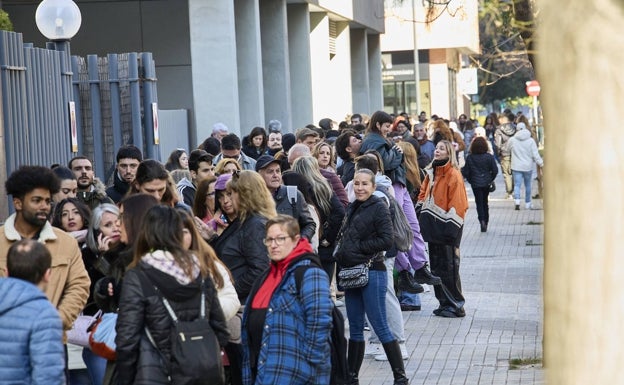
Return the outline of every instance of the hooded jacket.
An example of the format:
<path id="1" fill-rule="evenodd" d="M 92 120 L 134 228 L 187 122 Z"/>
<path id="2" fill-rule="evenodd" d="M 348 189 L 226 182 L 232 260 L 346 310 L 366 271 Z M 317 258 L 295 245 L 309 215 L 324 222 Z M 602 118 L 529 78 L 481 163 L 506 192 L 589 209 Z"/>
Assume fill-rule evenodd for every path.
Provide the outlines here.
<path id="1" fill-rule="evenodd" d="M 501 157 L 506 157 L 512 155 L 508 145 L 509 139 L 516 134 L 516 130 L 515 126 L 511 123 L 504 123 L 499 126 L 496 130 L 494 134 L 495 142 L 496 147 L 498 151 L 498 155 Z"/>
<path id="2" fill-rule="evenodd" d="M 115 204 L 119 203 L 126 194 L 130 188 L 130 184 L 121 178 L 120 179 L 119 173 L 115 170 L 114 175 L 113 185 L 109 186 L 105 191 L 106 195 L 111 199 L 112 199 Z"/>
<path id="3" fill-rule="evenodd" d="M 85 306 L 89 294 L 90 280 L 83 261 L 81 252 L 76 241 L 72 236 L 46 222 L 40 232 L 38 241 L 44 243 L 52 257 L 50 282 L 46 285 L 45 293 L 48 298 L 57 309 L 61 318 L 65 330 L 69 330 L 74 321 Z M 15 228 L 15 222 L 16 214 L 12 214 L 0 229 L 0 276 L 7 276 L 6 266 L 8 250 L 12 243 L 22 238 Z"/>
<path id="4" fill-rule="evenodd" d="M 537 146 L 528 129 L 521 129 L 509 140 L 509 148 L 511 152 L 511 169 L 517 171 L 523 171 L 525 172 L 533 170 L 533 163 L 537 163 L 541 168 L 543 165 L 543 161 L 539 153 Z"/>
<path id="5" fill-rule="evenodd" d="M 379 134 L 374 132 L 370 132 L 365 137 L 361 145 L 360 152 L 361 154 L 370 149 L 376 150 L 380 155 L 382 159 L 384 167 L 384 174 L 388 176 L 392 181 L 392 183 L 399 183 L 406 187 L 406 171 L 402 164 L 403 154 L 393 147 L 395 146 Z"/>
<path id="6" fill-rule="evenodd" d="M 117 332 L 116 343 L 118 380 L 120 385 L 139 384 L 169 384 L 162 369 L 162 360 L 147 338 L 144 330 L 146 326 L 158 348 L 165 358 L 167 363 L 170 362 L 171 343 L 170 339 L 173 322 L 162 301 L 161 296 L 166 297 L 177 317 L 184 322 L 196 319 L 200 314 L 201 282 L 200 276 L 186 285 L 180 283 L 172 276 L 157 269 L 142 261 L 138 266 L 127 271 L 124 278 L 116 328 Z M 206 315 L 222 347 L 227 343 L 229 335 L 223 313 L 217 296 L 217 292 L 211 279 L 207 278 L 205 282 L 205 297 Z M 158 287 L 158 293 L 154 287 Z"/>
<path id="7" fill-rule="evenodd" d="M 62 324 L 58 313 L 42 291 L 35 285 L 29 282 L 13 278 L 0 278 L 0 347 L 0 376 L 2 383 L 40 385 L 65 385 L 65 355 L 62 340 Z"/>
<path id="8" fill-rule="evenodd" d="M 94 178 L 94 180 L 91 186 L 90 191 L 77 193 L 77 198 L 86 204 L 92 210 L 100 204 L 103 203 L 113 203 L 113 200 L 107 195 L 105 186 L 98 178 Z"/>

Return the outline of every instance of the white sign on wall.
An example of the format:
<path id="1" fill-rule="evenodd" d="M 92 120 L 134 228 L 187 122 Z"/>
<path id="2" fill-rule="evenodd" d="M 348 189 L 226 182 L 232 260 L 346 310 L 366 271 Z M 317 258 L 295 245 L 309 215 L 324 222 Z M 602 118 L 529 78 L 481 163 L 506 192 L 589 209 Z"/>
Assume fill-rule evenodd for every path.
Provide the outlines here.
<path id="1" fill-rule="evenodd" d="M 468 95 L 478 94 L 478 89 L 477 68 L 462 68 L 458 74 L 457 80 L 459 88 L 461 93 Z"/>

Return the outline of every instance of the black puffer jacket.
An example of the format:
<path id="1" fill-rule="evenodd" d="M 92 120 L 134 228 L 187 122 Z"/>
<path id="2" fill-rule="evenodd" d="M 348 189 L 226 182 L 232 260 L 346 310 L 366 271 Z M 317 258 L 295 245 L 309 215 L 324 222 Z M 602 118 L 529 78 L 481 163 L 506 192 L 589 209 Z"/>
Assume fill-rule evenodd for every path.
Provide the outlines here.
<path id="1" fill-rule="evenodd" d="M 173 322 L 162 302 L 161 298 L 153 286 L 157 286 L 163 296 L 168 299 L 176 315 L 180 320 L 187 321 L 196 319 L 200 315 L 201 277 L 187 285 L 182 285 L 173 277 L 141 262 L 137 267 L 127 271 L 124 279 L 118 319 L 116 326 L 117 334 L 116 338 L 117 366 L 119 385 L 140 384 L 168 384 L 159 356 L 149 343 L 144 330 L 147 327 L 160 351 L 169 363 L 171 346 L 170 335 Z M 217 291 L 211 279 L 205 280 L 206 315 L 221 345 L 226 345 L 229 337 L 223 313 L 217 295 Z"/>
<path id="2" fill-rule="evenodd" d="M 389 209 L 386 203 L 379 197 L 373 195 L 364 202 L 355 201 L 348 206 L 347 211 L 347 218 L 341 230 L 342 235 L 339 241 L 340 245 L 336 254 L 336 259 L 340 266 L 344 267 L 348 267 L 367 262 L 377 253 L 388 250 L 392 248 L 394 239 L 393 230 Z M 379 259 L 383 261 L 383 255 Z"/>
<path id="3" fill-rule="evenodd" d="M 488 153 L 484 153 L 482 154 L 470 154 L 467 156 L 465 165 L 462 169 L 462 174 L 466 180 L 470 183 L 473 188 L 480 188 L 489 186 L 496 177 L 498 170 L 494 156 Z"/>
<path id="4" fill-rule="evenodd" d="M 217 255 L 230 271 L 233 277 L 235 288 L 241 303 L 245 303 L 247 297 L 253 283 L 258 276 L 268 268 L 269 264 L 269 259 L 267 249 L 263 242 L 266 232 L 265 227 L 266 219 L 258 215 L 253 215 L 241 223 L 238 219 L 231 223 L 216 240 L 211 243 Z"/>

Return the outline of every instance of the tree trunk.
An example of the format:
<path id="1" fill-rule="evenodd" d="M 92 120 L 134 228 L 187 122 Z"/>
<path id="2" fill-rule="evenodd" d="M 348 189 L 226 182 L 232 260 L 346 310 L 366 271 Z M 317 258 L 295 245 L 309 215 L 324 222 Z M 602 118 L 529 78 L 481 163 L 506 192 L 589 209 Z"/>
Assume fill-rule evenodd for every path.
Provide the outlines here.
<path id="1" fill-rule="evenodd" d="M 546 135 L 545 168 L 545 290 L 544 358 L 547 384 L 624 384 L 621 370 L 624 354 L 622 335 L 624 315 L 624 152 L 622 148 L 623 128 L 621 116 L 624 104 L 624 56 L 623 11 L 621 2 L 614 0 L 577 1 L 559 0 L 540 0 L 540 15 L 537 66 L 541 85 Z"/>

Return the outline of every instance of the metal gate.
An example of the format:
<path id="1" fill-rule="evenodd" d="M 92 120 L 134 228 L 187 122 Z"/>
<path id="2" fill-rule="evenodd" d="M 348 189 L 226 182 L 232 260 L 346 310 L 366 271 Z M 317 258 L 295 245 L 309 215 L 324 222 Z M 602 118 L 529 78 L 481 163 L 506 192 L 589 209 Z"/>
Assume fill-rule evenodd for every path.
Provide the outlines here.
<path id="1" fill-rule="evenodd" d="M 74 56 L 70 58 L 68 52 L 51 49 L 36 48 L 23 42 L 21 33 L 0 31 L 0 116 L 0 136 L 4 141 L 4 146 L 0 146 L 0 162 L 5 161 L 0 174 L 2 179 L 20 166 L 25 164 L 49 166 L 56 163 L 65 164 L 75 155 L 84 155 L 92 160 L 96 175 L 106 182 L 113 175 L 115 150 L 124 144 L 133 144 L 142 149 L 145 157 L 160 160 L 158 148 L 157 100 L 155 66 L 151 53 L 110 54 L 105 57 L 90 55 L 85 58 Z M 0 213 L 4 213 L 5 191 L 1 188 Z"/>

